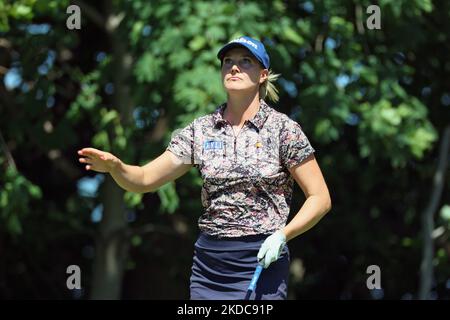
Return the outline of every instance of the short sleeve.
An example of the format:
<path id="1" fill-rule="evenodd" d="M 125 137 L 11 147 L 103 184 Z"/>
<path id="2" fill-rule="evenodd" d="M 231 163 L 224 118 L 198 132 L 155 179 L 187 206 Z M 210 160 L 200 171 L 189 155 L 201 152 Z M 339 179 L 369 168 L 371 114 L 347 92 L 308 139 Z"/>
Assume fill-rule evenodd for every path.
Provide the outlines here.
<path id="1" fill-rule="evenodd" d="M 188 164 L 194 164 L 194 127 L 193 122 L 180 130 L 175 130 L 172 135 L 171 139 L 166 149 L 166 150 L 170 151 L 183 161 L 183 163 Z"/>
<path id="2" fill-rule="evenodd" d="M 280 150 L 281 162 L 284 167 L 290 168 L 301 163 L 302 162 L 315 151 L 302 129 L 300 125 L 296 122 L 291 119 L 285 123 L 285 125 L 280 134 Z"/>

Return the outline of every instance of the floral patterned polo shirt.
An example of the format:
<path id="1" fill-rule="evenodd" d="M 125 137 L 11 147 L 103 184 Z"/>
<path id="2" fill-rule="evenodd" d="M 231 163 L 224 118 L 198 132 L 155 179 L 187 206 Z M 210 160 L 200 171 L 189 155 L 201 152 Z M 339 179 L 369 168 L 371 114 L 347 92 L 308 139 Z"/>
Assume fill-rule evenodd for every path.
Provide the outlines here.
<path id="1" fill-rule="evenodd" d="M 173 136 L 167 148 L 185 163 L 193 164 L 200 172 L 203 182 L 201 198 L 204 211 L 197 222 L 201 232 L 218 237 L 237 237 L 258 234 L 270 234 L 284 227 L 288 219 L 294 180 L 287 169 L 299 164 L 315 151 L 309 142 L 300 125 L 286 115 L 275 110 L 261 99 L 259 109 L 253 119 L 245 121 L 244 125 L 236 135 L 230 123 L 223 118 L 226 103 L 219 106 L 214 112 L 196 119 Z"/>

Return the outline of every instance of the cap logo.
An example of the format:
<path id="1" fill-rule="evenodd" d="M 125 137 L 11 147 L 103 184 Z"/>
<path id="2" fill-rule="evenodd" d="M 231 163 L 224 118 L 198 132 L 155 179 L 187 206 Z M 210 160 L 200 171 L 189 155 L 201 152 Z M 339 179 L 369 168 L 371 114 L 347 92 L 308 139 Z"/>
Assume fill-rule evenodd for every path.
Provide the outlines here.
<path id="1" fill-rule="evenodd" d="M 258 49 L 258 47 L 255 43 L 251 41 L 241 37 L 242 38 L 233 39 L 235 40 L 230 41 L 230 43 L 236 42 L 241 43 L 245 43 L 250 45 L 256 49 Z"/>

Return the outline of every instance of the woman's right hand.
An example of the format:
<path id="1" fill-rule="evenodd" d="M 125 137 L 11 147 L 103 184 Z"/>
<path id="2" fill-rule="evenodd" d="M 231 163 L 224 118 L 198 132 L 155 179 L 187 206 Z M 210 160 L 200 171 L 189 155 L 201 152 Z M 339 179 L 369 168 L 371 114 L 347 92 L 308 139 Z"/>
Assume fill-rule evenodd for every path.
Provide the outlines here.
<path id="1" fill-rule="evenodd" d="M 85 168 L 88 170 L 92 170 L 105 173 L 105 172 L 109 173 L 120 165 L 122 161 L 111 153 L 102 151 L 94 148 L 84 148 L 78 151 L 79 156 L 85 156 L 85 158 L 80 157 L 79 162 L 87 164 Z"/>

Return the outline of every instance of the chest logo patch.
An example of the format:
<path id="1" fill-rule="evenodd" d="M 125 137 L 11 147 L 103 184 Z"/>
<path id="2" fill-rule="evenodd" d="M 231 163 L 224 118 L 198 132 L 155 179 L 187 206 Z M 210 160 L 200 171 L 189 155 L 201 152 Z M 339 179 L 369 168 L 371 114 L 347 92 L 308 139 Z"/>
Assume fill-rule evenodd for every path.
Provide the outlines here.
<path id="1" fill-rule="evenodd" d="M 213 140 L 208 140 L 204 142 L 203 146 L 203 150 L 218 150 L 223 149 L 223 141 Z"/>

